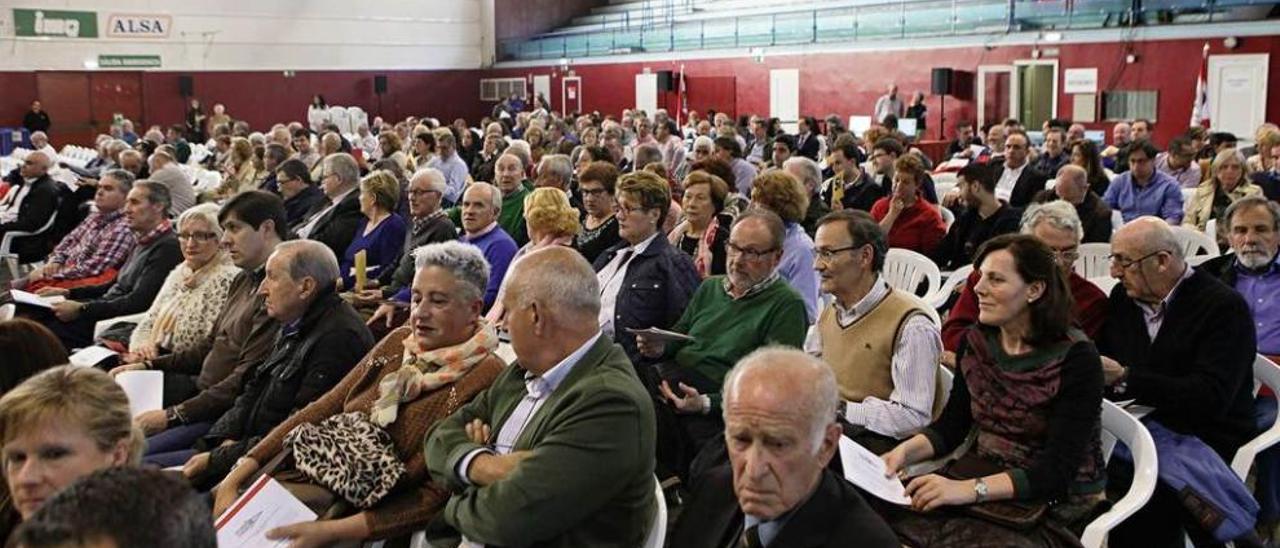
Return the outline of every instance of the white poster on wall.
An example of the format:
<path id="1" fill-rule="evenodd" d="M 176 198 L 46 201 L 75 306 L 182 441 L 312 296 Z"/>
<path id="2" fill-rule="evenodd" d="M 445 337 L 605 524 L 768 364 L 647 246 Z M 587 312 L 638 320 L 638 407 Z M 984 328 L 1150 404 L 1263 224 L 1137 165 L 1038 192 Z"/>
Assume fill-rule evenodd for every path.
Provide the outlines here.
<path id="1" fill-rule="evenodd" d="M 1096 93 L 1098 88 L 1098 72 L 1097 68 L 1064 69 L 1064 92 L 1068 94 Z"/>
<path id="2" fill-rule="evenodd" d="M 635 76 L 635 101 L 636 109 L 642 110 L 651 115 L 657 110 L 657 99 L 658 95 L 657 84 L 657 79 L 658 75 L 655 73 L 642 73 Z"/>

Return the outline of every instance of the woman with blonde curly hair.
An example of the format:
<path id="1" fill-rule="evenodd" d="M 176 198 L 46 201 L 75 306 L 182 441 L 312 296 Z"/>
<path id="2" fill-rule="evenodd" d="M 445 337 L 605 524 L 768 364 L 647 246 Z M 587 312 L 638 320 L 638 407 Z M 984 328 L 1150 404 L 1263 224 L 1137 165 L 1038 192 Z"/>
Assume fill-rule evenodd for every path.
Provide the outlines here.
<path id="1" fill-rule="evenodd" d="M 0 444 L 3 454 L 6 490 L 0 495 L 0 538 L 6 538 L 11 531 L 1 529 L 33 515 L 43 502 L 81 477 L 104 468 L 138 464 L 143 446 L 143 436 L 133 423 L 127 396 L 109 375 L 97 369 L 59 366 L 34 375 L 0 398 Z"/>
<path id="2" fill-rule="evenodd" d="M 362 179 L 359 186 L 360 211 L 364 217 L 356 227 L 355 236 L 340 259 L 343 288 L 361 290 L 366 288 L 355 288 L 355 257 L 357 253 L 365 252 L 366 273 L 372 278 L 376 278 L 386 269 L 395 269 L 404 245 L 409 224 L 399 214 L 395 213 L 400 194 L 400 182 L 390 171 L 376 170 Z"/>
<path id="3" fill-rule="evenodd" d="M 542 249 L 555 246 L 574 247 L 574 239 L 581 229 L 578 211 L 571 205 L 565 192 L 557 188 L 545 187 L 535 189 L 524 198 L 524 218 L 529 241 L 516 252 L 508 268 L 508 272 L 514 271 L 512 267 L 521 259 L 531 253 Z M 505 310 L 501 303 L 506 280 L 504 280 L 495 303 L 485 318 L 496 325 L 500 322 Z"/>
<path id="4" fill-rule="evenodd" d="M 1195 192 L 1185 205 L 1184 226 L 1203 232 L 1209 219 L 1219 219 L 1216 239 L 1220 242 L 1226 242 L 1225 224 L 1222 220 L 1226 210 L 1232 203 L 1244 197 L 1262 195 L 1262 188 L 1251 182 L 1246 174 L 1246 160 L 1237 149 L 1225 149 L 1215 155 L 1210 165 L 1210 177 L 1195 188 Z"/>
<path id="5" fill-rule="evenodd" d="M 751 196 L 752 206 L 766 209 L 776 214 L 783 220 L 786 231 L 786 237 L 783 243 L 781 260 L 776 270 L 804 300 L 809 321 L 814 322 L 817 317 L 819 293 L 819 281 L 817 272 L 813 269 L 814 257 L 814 243 L 800 224 L 808 210 L 809 198 L 803 184 L 792 175 L 780 169 L 769 169 L 758 176 L 753 180 Z"/>
<path id="6" fill-rule="evenodd" d="M 233 137 L 231 141 L 231 149 L 227 160 L 223 168 L 223 180 L 210 197 L 214 200 L 223 200 L 244 191 L 255 189 L 257 184 L 257 170 L 254 163 L 255 153 L 253 146 L 248 139 L 241 137 Z"/>

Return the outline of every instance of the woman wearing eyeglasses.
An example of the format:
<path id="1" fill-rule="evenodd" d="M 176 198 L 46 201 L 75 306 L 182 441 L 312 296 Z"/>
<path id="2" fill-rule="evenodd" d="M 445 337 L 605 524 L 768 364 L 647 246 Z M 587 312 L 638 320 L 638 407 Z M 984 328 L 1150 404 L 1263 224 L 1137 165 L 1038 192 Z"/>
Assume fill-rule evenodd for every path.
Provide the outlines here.
<path id="1" fill-rule="evenodd" d="M 227 297 L 232 280 L 239 271 L 220 247 L 222 230 L 217 221 L 218 207 L 213 204 L 203 204 L 184 211 L 177 221 L 177 236 L 184 260 L 170 273 L 145 316 L 133 331 L 129 340 L 129 354 L 122 357 L 121 363 L 135 363 L 152 359 L 162 354 L 182 351 L 194 346 L 207 337 Z"/>

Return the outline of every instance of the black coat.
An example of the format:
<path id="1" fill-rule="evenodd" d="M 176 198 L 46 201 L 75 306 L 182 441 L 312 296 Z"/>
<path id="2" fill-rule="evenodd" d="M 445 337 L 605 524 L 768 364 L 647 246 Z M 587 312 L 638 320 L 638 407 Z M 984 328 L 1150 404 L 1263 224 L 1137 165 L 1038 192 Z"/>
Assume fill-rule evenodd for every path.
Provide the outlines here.
<path id="1" fill-rule="evenodd" d="M 1031 203 L 1037 195 L 1045 189 L 1048 178 L 1033 166 L 1028 164 L 1023 170 L 1016 182 L 1009 199 L 1009 204 L 1015 207 L 1024 208 Z"/>
<path id="2" fill-rule="evenodd" d="M 283 326 L 266 360 L 249 367 L 242 378 L 241 390 L 232 407 L 221 416 L 200 444 L 200 449 L 211 449 L 209 475 L 224 476 L 234 463 L 264 436 L 293 413 L 316 400 L 330 390 L 358 363 L 374 344 L 373 336 L 358 313 L 335 293 L 331 291 L 320 296 L 308 308 L 295 330 Z M 235 440 L 232 444 L 220 445 L 225 440 Z"/>
<path id="3" fill-rule="evenodd" d="M 817 135 L 811 132 L 805 137 L 797 136 L 797 149 L 795 153 L 801 156 L 817 161 L 820 150 L 820 144 Z"/>
<path id="4" fill-rule="evenodd" d="M 336 207 L 325 213 L 314 226 L 307 239 L 318 241 L 324 244 L 332 250 L 337 257 L 342 257 L 354 238 L 358 226 L 364 215 L 360 211 L 358 190 L 351 190 Z M 307 219 L 328 207 L 330 203 L 328 199 L 321 199 L 314 206 Z M 306 221 L 300 223 L 305 225 Z"/>
<path id="5" fill-rule="evenodd" d="M 327 199 L 320 188 L 314 185 L 308 185 L 301 191 L 292 197 L 285 199 L 283 203 L 286 213 L 286 221 L 291 228 L 295 228 L 308 218 L 308 214 L 316 209 L 318 205 L 328 203 Z M 272 191 L 278 195 L 278 191 Z"/>
<path id="6" fill-rule="evenodd" d="M 1117 399 L 1135 398 L 1138 403 L 1155 407 L 1152 418 L 1177 432 L 1198 437 L 1229 461 L 1239 447 L 1255 434 L 1252 388 L 1252 366 L 1256 353 L 1256 335 L 1251 313 L 1243 298 L 1232 288 L 1213 278 L 1202 269 L 1195 272 L 1178 287 L 1166 310 L 1162 326 L 1153 342 L 1149 339 L 1142 311 L 1120 283 L 1113 288 L 1109 300 L 1109 314 L 1098 336 L 1097 344 L 1100 354 L 1114 359 L 1129 369 L 1127 388 Z"/>
<path id="7" fill-rule="evenodd" d="M 861 547 L 899 547 L 901 543 L 885 521 L 875 513 L 854 487 L 828 470 L 824 470 L 814 493 L 799 507 L 793 510 L 786 523 L 768 546 L 772 548 Z M 730 467 L 722 466 L 709 471 L 695 489 L 671 537 L 669 545 L 684 548 L 718 548 L 735 545 L 733 540 L 741 534 L 744 517 L 734 493 Z"/>
<path id="8" fill-rule="evenodd" d="M 1089 191 L 1081 204 L 1075 206 L 1077 214 L 1081 221 L 1083 230 L 1083 238 L 1081 243 L 1109 243 L 1113 232 L 1112 219 L 1112 210 L 1096 193 Z M 1038 194 L 1033 202 L 1044 203 L 1059 199 L 1054 189 L 1047 189 Z"/>
<path id="9" fill-rule="evenodd" d="M 20 176 L 6 178 L 13 184 L 16 179 L 17 184 L 9 189 L 9 193 L 18 193 L 23 185 L 30 184 L 31 188 L 19 206 L 17 218 L 12 222 L 0 224 L 0 236 L 11 231 L 34 232 L 44 227 L 55 214 L 58 208 L 60 193 L 63 186 L 46 175 L 26 184 Z M 53 231 L 49 230 L 39 235 L 14 239 L 12 252 L 16 252 L 23 263 L 41 259 L 49 253 L 55 240 L 52 239 Z"/>
<path id="10" fill-rule="evenodd" d="M 642 253 L 630 259 L 616 302 L 614 320 L 614 340 L 621 344 L 633 363 L 640 363 L 640 355 L 636 347 L 635 338 L 626 328 L 642 329 L 652 327 L 668 329 L 679 320 L 701 280 L 690 257 L 671 245 L 663 234 L 659 233 Z M 632 245 L 624 240 L 606 250 L 595 260 L 594 267 L 598 272 L 607 266 L 617 254 Z"/>

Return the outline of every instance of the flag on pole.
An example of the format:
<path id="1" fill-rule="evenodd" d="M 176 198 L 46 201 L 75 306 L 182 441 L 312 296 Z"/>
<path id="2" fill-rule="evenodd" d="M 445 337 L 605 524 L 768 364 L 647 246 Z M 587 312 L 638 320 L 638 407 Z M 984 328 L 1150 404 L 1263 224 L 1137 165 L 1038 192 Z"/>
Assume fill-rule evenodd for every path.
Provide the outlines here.
<path id="1" fill-rule="evenodd" d="M 680 115 L 686 120 L 688 116 L 688 111 L 687 90 L 685 78 L 685 68 L 684 64 L 681 64 L 680 69 L 679 92 L 679 101 L 678 110 L 680 111 Z"/>
<path id="2" fill-rule="evenodd" d="M 1208 89 L 1206 77 L 1207 65 L 1207 59 L 1209 51 L 1209 45 L 1206 41 L 1203 48 L 1202 62 L 1200 68 L 1197 80 L 1194 102 L 1190 122 L 1190 126 L 1209 126 L 1210 118 L 1208 100 Z"/>

